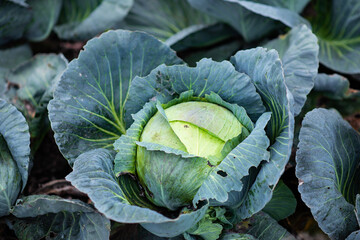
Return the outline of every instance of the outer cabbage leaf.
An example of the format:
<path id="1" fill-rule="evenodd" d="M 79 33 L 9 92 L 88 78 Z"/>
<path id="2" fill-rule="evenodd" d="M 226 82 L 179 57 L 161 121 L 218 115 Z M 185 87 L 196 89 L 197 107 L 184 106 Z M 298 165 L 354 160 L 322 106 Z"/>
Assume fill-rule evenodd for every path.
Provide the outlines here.
<path id="1" fill-rule="evenodd" d="M 271 200 L 265 207 L 262 211 L 263 211 L 273 218 L 277 221 L 279 221 L 285 218 L 286 218 L 294 213 L 296 209 L 297 202 L 295 197 L 291 190 L 286 186 L 282 180 L 281 179 L 275 188 L 275 189 L 273 193 L 273 196 Z"/>
<path id="2" fill-rule="evenodd" d="M 77 200 L 73 200 L 63 199 L 57 196 L 39 195 L 32 195 L 18 200 L 17 204 L 13 207 L 12 214 L 18 218 L 13 221 L 12 226 L 16 234 L 19 239 L 34 240 L 40 239 L 46 237 L 46 239 L 58 239 L 63 238 L 76 240 L 101 239 L 108 239 L 110 234 L 110 221 L 96 211 L 89 205 Z"/>
<path id="3" fill-rule="evenodd" d="M 360 230 L 356 231 L 350 234 L 346 239 L 347 240 L 359 240 L 360 238 Z"/>
<path id="4" fill-rule="evenodd" d="M 232 104 L 236 104 L 243 107 L 252 120 L 256 120 L 265 110 L 263 104 L 259 95 L 256 91 L 248 76 L 244 74 L 240 74 L 234 70 L 234 68 L 227 60 L 219 63 L 208 59 L 202 59 L 193 69 L 186 66 L 173 66 L 167 67 L 163 65 L 155 69 L 147 76 L 143 78 L 137 77 L 132 83 L 127 104 L 126 120 L 130 119 L 132 114 L 138 112 L 143 106 L 147 102 L 154 97 L 163 102 L 167 101 L 186 91 L 192 90 L 197 97 L 202 97 L 213 92 L 219 95 L 224 101 Z"/>
<path id="5" fill-rule="evenodd" d="M 336 74 L 329 75 L 325 74 L 318 74 L 315 80 L 314 90 L 320 92 L 324 93 L 328 98 L 339 100 L 349 98 L 356 97 L 360 95 L 360 93 L 356 91 L 352 92 L 349 87 L 350 87 L 350 83 L 348 79 L 343 76 Z"/>
<path id="6" fill-rule="evenodd" d="M 316 2 L 316 16 L 311 18 L 310 20 L 313 31 L 319 39 L 319 45 L 320 49 L 319 56 L 320 62 L 327 67 L 339 72 L 351 74 L 360 73 L 360 26 L 358 23 L 360 20 L 360 15 L 358 14 L 360 10 L 360 2 L 356 0 L 330 0 L 332 1 L 322 0 Z M 291 27 L 295 27 L 298 22 L 305 21 L 300 16 L 296 16 L 296 13 L 290 13 L 287 15 L 277 13 L 282 10 L 277 8 L 273 11 L 268 8 L 265 12 L 261 13 L 259 8 L 250 8 L 255 12 L 280 21 L 285 24 Z"/>
<path id="7" fill-rule="evenodd" d="M 32 18 L 24 33 L 25 37 L 31 41 L 41 41 L 48 37 L 58 19 L 60 12 L 62 4 L 62 0 L 28 0 L 28 4 L 30 5 L 32 13 Z"/>
<path id="8" fill-rule="evenodd" d="M 21 176 L 22 182 L 22 191 L 27 183 L 29 169 L 30 159 L 30 140 L 29 129 L 25 119 L 22 115 L 16 108 L 0 98 L 0 134 L 4 139 L 6 143 L 13 160 L 15 161 Z"/>
<path id="9" fill-rule="evenodd" d="M 129 94 L 129 86 L 134 77 L 148 75 L 152 69 L 163 63 L 170 64 L 182 63 L 181 61 L 169 47 L 152 37 L 143 33 L 119 30 L 106 32 L 100 37 L 89 41 L 80 54 L 78 59 L 72 61 L 64 73 L 54 94 L 54 100 L 50 101 L 49 108 L 49 117 L 55 134 L 55 138 L 60 150 L 72 166 L 76 157 L 82 153 L 89 150 L 102 147 L 111 149 L 114 141 L 122 135 L 133 120 L 125 121 L 124 113 L 129 112 L 125 107 Z"/>
<path id="10" fill-rule="evenodd" d="M 29 8 L 26 8 L 20 5 L 16 4 L 12 2 L 5 1 L 1 1 L 0 4 L 0 45 L 7 43 L 14 40 L 20 39 L 23 35 L 28 22 L 30 21 L 32 14 Z"/>
<path id="11" fill-rule="evenodd" d="M 258 120 L 253 131 L 238 145 L 230 152 L 207 178 L 204 182 L 195 196 L 193 200 L 193 205 L 195 205 L 199 200 L 212 199 L 218 202 L 226 202 L 229 198 L 228 193 L 232 191 L 240 192 L 243 188 L 243 182 L 238 180 L 243 178 L 249 175 L 249 169 L 252 167 L 258 167 L 261 161 L 269 159 L 269 153 L 267 149 L 269 145 L 269 140 L 266 135 L 264 129 L 268 122 L 271 115 L 265 112 Z"/>
<path id="12" fill-rule="evenodd" d="M 8 215 L 12 206 L 16 200 L 21 189 L 21 176 L 15 161 L 14 161 L 8 148 L 6 142 L 0 134 L 0 190 L 1 188 L 0 197 L 0 217 Z"/>
<path id="13" fill-rule="evenodd" d="M 50 125 L 47 114 L 47 105 L 51 98 L 54 90 L 54 87 L 67 65 L 67 61 L 63 55 L 49 54 L 38 54 L 33 58 L 25 62 L 8 72 L 6 79 L 7 83 L 5 92 L 0 96 L 12 103 L 21 111 L 26 118 L 30 128 L 30 132 L 31 136 L 34 140 L 32 147 L 32 150 L 36 150 L 37 146 L 41 143 L 43 137 L 47 132 L 50 127 Z"/>
<path id="14" fill-rule="evenodd" d="M 262 37 L 268 33 L 273 30 L 278 26 L 276 22 L 262 16 L 256 14 L 250 11 L 243 7 L 238 0 L 188 0 L 191 5 L 196 8 L 202 11 L 223 21 L 228 23 L 238 31 L 244 38 L 248 42 L 258 39 Z M 257 2 L 268 5 L 272 6 L 281 7 L 297 12 L 301 12 L 302 10 L 309 1 L 310 0 L 304 0 L 296 1 L 292 0 L 288 1 L 270 0 L 262 0 Z"/>
<path id="15" fill-rule="evenodd" d="M 11 68 L 12 69 L 24 62 L 32 57 L 32 53 L 31 48 L 27 45 L 21 45 L 17 47 L 0 50 L 0 96 L 3 96 L 4 92 L 5 92 L 7 87 L 8 87 L 5 76 L 10 72 Z"/>
<path id="16" fill-rule="evenodd" d="M 80 0 L 63 0 L 63 4 L 58 22 L 54 29 L 54 30 L 61 39 L 74 40 L 87 40 L 102 32 L 112 28 L 117 23 L 121 21 L 128 13 L 133 4 L 133 0 L 90 0 L 86 1 Z"/>
<path id="17" fill-rule="evenodd" d="M 306 115 L 303 121 L 299 137 L 300 141 L 296 159 L 297 163 L 296 170 L 297 177 L 303 182 L 299 187 L 302 199 L 310 207 L 315 219 L 324 232 L 334 239 L 344 239 L 352 232 L 359 228 L 354 211 L 355 198 L 357 193 L 359 193 L 360 175 L 358 165 L 360 161 L 360 135 L 346 122 L 342 118 L 339 114 L 332 110 L 320 109 L 315 109 Z"/>
<path id="18" fill-rule="evenodd" d="M 280 36 L 279 38 L 267 43 L 264 47 L 272 49 L 276 49 L 279 53 L 283 65 L 286 85 L 294 97 L 294 116 L 298 115 L 306 101 L 306 97 L 314 86 L 314 80 L 317 74 L 319 62 L 318 57 L 319 48 L 317 44 L 317 37 L 304 25 L 293 28 L 286 36 Z"/>
<path id="19" fill-rule="evenodd" d="M 231 60 L 237 71 L 247 74 L 250 78 L 261 96 L 268 111 L 272 113 L 271 119 L 267 127 L 267 134 L 270 139 L 270 161 L 262 164 L 254 182 L 245 196 L 244 202 L 238 210 L 238 216 L 243 219 L 251 216 L 262 209 L 271 199 L 274 188 L 279 180 L 289 159 L 291 153 L 294 124 L 294 119 L 291 110 L 291 101 L 292 97 L 285 83 L 285 79 L 280 59 L 277 52 L 274 50 L 267 51 L 262 48 L 249 49 L 251 50 L 239 51 Z"/>
<path id="20" fill-rule="evenodd" d="M 176 236 L 184 232 L 191 227 L 203 217 L 207 209 L 207 204 L 198 210 L 180 214 L 177 218 L 169 218 L 153 210 L 134 205 L 130 205 L 130 202 L 138 201 L 134 197 L 140 198 L 137 192 L 129 198 L 127 192 L 129 188 L 126 182 L 119 182 L 114 174 L 113 165 L 113 155 L 109 150 L 103 149 L 96 149 L 80 155 L 74 164 L 73 172 L 68 175 L 66 179 L 72 182 L 73 185 L 81 191 L 86 192 L 90 198 L 94 203 L 95 207 L 108 218 L 119 222 L 130 223 L 140 223 L 147 230 L 159 236 L 168 237 Z"/>
<path id="21" fill-rule="evenodd" d="M 187 1 L 188 0 L 174 0 L 170 1 L 166 0 L 155 0 L 151 1 L 141 0 L 135 0 L 134 5 L 125 19 L 118 27 L 126 29 L 144 31 L 164 41 L 175 50 L 177 51 L 185 49 L 189 47 L 200 47 L 210 45 L 230 37 L 236 35 L 236 31 L 224 24 L 216 24 L 215 19 L 191 7 Z M 157 12 L 156 16 L 154 16 L 153 12 Z"/>

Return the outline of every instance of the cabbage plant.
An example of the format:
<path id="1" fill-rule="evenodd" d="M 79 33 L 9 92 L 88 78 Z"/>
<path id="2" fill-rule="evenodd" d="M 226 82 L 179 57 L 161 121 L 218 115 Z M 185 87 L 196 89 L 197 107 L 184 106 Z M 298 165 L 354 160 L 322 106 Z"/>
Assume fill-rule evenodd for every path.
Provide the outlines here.
<path id="1" fill-rule="evenodd" d="M 194 67 L 187 67 L 167 45 L 144 33 L 119 30 L 107 32 L 87 43 L 77 59 L 71 61 L 61 78 L 48 107 L 50 120 L 59 149 L 74 170 L 67 178 L 78 189 L 88 194 L 97 209 L 110 219 L 121 223 L 140 223 L 145 229 L 161 237 L 172 237 L 183 234 L 190 240 L 192 235 L 199 235 L 206 239 L 218 239 L 223 226 L 238 222 L 260 211 L 268 202 L 290 156 L 293 136 L 293 118 L 294 97 L 288 89 L 282 63 L 277 51 L 258 48 L 240 51 L 228 61 L 216 62 L 210 59 L 203 59 Z M 317 47 L 303 51 L 307 59 L 316 59 Z M 293 71 L 300 76 L 312 70 L 316 65 Z M 210 226 L 215 229 L 211 236 L 203 236 L 199 233 Z M 304 41 L 308 44 L 315 39 L 311 36 Z M 287 69 L 291 69 L 291 63 L 289 59 Z M 287 54 L 294 54 L 291 48 Z"/>

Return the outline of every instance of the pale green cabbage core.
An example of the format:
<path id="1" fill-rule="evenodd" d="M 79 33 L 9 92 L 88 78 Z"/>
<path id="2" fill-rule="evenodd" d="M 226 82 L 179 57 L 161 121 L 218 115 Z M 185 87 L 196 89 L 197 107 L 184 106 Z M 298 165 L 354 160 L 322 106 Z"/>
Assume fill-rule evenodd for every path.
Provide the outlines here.
<path id="1" fill-rule="evenodd" d="M 141 136 L 140 141 L 160 144 L 165 146 L 184 151 L 197 156 L 207 158 L 211 156 L 219 156 L 223 147 L 227 141 L 241 134 L 243 126 L 232 112 L 223 107 L 216 104 L 205 102 L 184 102 L 165 109 L 165 113 L 171 126 L 169 127 L 165 119 L 159 112 L 152 117 L 145 127 Z"/>
<path id="2" fill-rule="evenodd" d="M 219 105 L 207 102 L 198 102 L 192 101 L 178 104 L 165 109 L 166 118 L 158 111 L 148 122 L 144 128 L 139 142 L 155 143 L 191 154 L 201 158 L 184 158 L 179 155 L 170 154 L 160 151 L 150 151 L 143 147 L 137 146 L 136 169 L 138 177 L 142 185 L 146 186 L 147 191 L 145 196 L 156 205 L 168 208 L 174 210 L 181 206 L 185 206 L 191 202 L 196 193 L 211 171 L 212 166 L 218 166 L 224 157 L 222 151 L 227 141 L 233 139 L 241 134 L 243 126 L 231 111 Z"/>

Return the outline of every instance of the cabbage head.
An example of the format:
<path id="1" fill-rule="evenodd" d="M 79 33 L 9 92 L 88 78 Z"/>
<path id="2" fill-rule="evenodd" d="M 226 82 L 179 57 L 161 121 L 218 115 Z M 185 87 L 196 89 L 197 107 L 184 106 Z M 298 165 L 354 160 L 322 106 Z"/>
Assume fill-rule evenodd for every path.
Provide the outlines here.
<path id="1" fill-rule="evenodd" d="M 196 234 L 196 227 L 209 220 L 212 213 L 216 212 L 217 220 L 212 219 L 210 223 L 220 227 L 216 240 L 221 231 L 221 224 L 231 224 L 251 216 L 262 209 L 269 201 L 291 153 L 294 120 L 293 111 L 293 96 L 285 84 L 284 69 L 277 51 L 258 48 L 238 52 L 228 61 L 216 62 L 210 59 L 201 59 L 194 68 L 187 66 L 167 45 L 144 33 L 118 30 L 108 32 L 88 42 L 77 59 L 70 62 L 55 91 L 54 98 L 49 105 L 49 115 L 59 149 L 73 168 L 73 172 L 66 177 L 78 189 L 88 194 L 97 209 L 111 220 L 124 223 L 139 223 L 150 232 L 163 237 L 172 237 L 182 234 Z"/>

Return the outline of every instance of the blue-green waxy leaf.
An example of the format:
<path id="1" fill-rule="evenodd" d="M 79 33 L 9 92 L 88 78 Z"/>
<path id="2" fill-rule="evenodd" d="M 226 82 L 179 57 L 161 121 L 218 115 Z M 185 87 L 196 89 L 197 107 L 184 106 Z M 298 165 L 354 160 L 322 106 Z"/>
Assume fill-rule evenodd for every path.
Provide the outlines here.
<path id="1" fill-rule="evenodd" d="M 133 4 L 133 0 L 90 0 L 86 1 L 80 0 L 63 0 L 63 4 L 57 25 L 55 26 L 54 30 L 61 39 L 74 40 L 87 40 L 102 32 L 110 29 L 115 26 L 115 24 L 120 22 L 126 16 Z"/>
<path id="2" fill-rule="evenodd" d="M 295 240 L 296 238 L 290 234 L 287 230 L 277 223 L 277 221 L 265 213 L 263 212 L 259 212 L 253 216 L 249 219 L 248 219 L 243 222 L 244 229 L 246 233 L 251 235 L 255 237 L 260 240 L 271 240 L 275 239 L 284 240 Z"/>
<path id="3" fill-rule="evenodd" d="M 356 217 L 359 227 L 360 225 L 360 194 L 358 194 L 356 195 L 355 210 Z"/>
<path id="4" fill-rule="evenodd" d="M 72 164 L 76 157 L 86 151 L 97 148 L 112 148 L 112 143 L 122 135 L 132 122 L 130 118 L 125 121 L 123 112 L 129 112 L 124 107 L 129 96 L 129 86 L 134 77 L 148 75 L 152 69 L 163 63 L 170 65 L 182 62 L 169 47 L 152 37 L 143 33 L 118 30 L 105 33 L 99 37 L 89 41 L 85 46 L 85 50 L 81 52 L 78 59 L 72 61 L 64 73 L 54 94 L 54 98 L 49 105 L 49 116 L 56 140 L 61 152 Z"/>
<path id="5" fill-rule="evenodd" d="M 241 5 L 240 2 L 245 2 L 244 5 L 248 2 L 235 0 L 188 0 L 191 5 L 196 8 L 229 24 L 233 27 L 243 36 L 246 41 L 252 41 L 261 38 L 279 26 L 276 22 L 270 19 L 254 13 L 250 11 Z M 296 12 L 300 12 L 310 0 L 304 0 L 296 1 L 292 0 L 288 1 L 270 0 L 262 0 L 257 2 L 272 6 L 285 8 Z M 253 3 L 254 1 L 248 1 Z"/>
<path id="6" fill-rule="evenodd" d="M 8 151 L 5 150 L 5 155 L 4 157 L 8 159 L 10 154 L 17 167 L 21 177 L 22 182 L 21 185 L 21 189 L 23 190 L 27 182 L 29 169 L 30 159 L 30 140 L 29 129 L 25 119 L 21 113 L 13 106 L 8 103 L 4 100 L 0 99 L 0 137 L 6 141 L 2 141 L 2 148 L 6 148 L 7 144 Z M 15 178 L 14 180 L 14 184 L 19 183 Z M 9 169 L 10 172 L 14 170 Z"/>
<path id="7" fill-rule="evenodd" d="M 279 53 L 283 66 L 286 84 L 294 98 L 294 114 L 295 116 L 299 114 L 302 108 L 305 103 L 307 94 L 310 92 L 314 85 L 314 80 L 317 74 L 319 62 L 318 57 L 319 48 L 317 44 L 317 38 L 305 24 L 292 29 L 286 36 L 280 36 L 279 38 L 267 43 L 264 47 L 271 49 L 276 49 Z"/>
<path id="8" fill-rule="evenodd" d="M 151 209 L 129 204 L 136 201 L 140 198 L 137 192 L 128 193 L 129 187 L 127 182 L 123 182 L 121 176 L 119 180 L 114 174 L 113 163 L 114 156 L 109 150 L 103 149 L 95 149 L 79 156 L 74 165 L 74 171 L 66 177 L 77 188 L 81 191 L 87 193 L 97 209 L 101 212 L 108 218 L 115 221 L 127 223 L 141 223 L 144 228 L 159 236 L 168 237 L 176 236 L 184 232 L 198 222 L 204 215 L 207 209 L 207 204 L 198 210 L 180 214 L 177 218 L 169 218 Z"/>
<path id="9" fill-rule="evenodd" d="M 360 238 L 360 230 L 356 231 L 355 231 L 349 235 L 346 239 L 347 240 L 359 240 Z"/>
<path id="10" fill-rule="evenodd" d="M 129 98 L 127 104 L 126 120 L 130 119 L 130 114 L 135 113 L 141 109 L 144 104 L 154 97 L 164 102 L 173 98 L 172 95 L 177 94 L 191 90 L 194 92 L 194 96 L 202 97 L 212 92 L 216 93 L 226 102 L 236 104 L 243 107 L 251 119 L 257 119 L 263 113 L 265 109 L 262 103 L 259 95 L 256 91 L 248 76 L 237 73 L 229 62 L 225 61 L 219 63 L 208 59 L 202 59 L 195 67 L 191 68 L 183 65 L 167 67 L 163 65 L 153 70 L 148 76 L 141 78 L 139 77 L 135 78 L 130 89 Z"/>
<path id="11" fill-rule="evenodd" d="M 344 239 L 352 232 L 359 228 L 355 214 L 355 195 L 359 193 L 360 175 L 358 166 L 360 162 L 360 135 L 337 113 L 333 110 L 319 109 L 315 109 L 306 115 L 303 121 L 299 137 L 300 141 L 296 159 L 297 163 L 296 170 L 296 174 L 300 181 L 299 191 L 303 200 L 310 208 L 315 219 L 324 232 L 328 234 L 332 239 Z"/>
<path id="12" fill-rule="evenodd" d="M 14 161 L 8 148 L 5 140 L 0 134 L 0 217 L 8 215 L 12 206 L 16 200 L 21 189 L 21 176 L 19 172 L 15 161 Z"/>
<path id="13" fill-rule="evenodd" d="M 60 12 L 62 4 L 62 0 L 28 0 L 28 4 L 30 5 L 32 13 L 32 18 L 26 29 L 24 34 L 27 39 L 31 41 L 41 41 L 48 37 L 58 19 Z"/>
<path id="14" fill-rule="evenodd" d="M 248 137 L 235 147 L 209 175 L 200 188 L 193 200 L 194 206 L 199 200 L 212 199 L 221 202 L 226 202 L 228 199 L 228 192 L 235 191 L 241 192 L 243 185 L 239 180 L 248 175 L 250 167 L 257 167 L 262 160 L 269 160 L 269 153 L 267 149 L 269 145 L 269 140 L 267 137 L 264 129 L 270 118 L 270 113 L 264 113 L 256 123 L 255 127 Z"/>
<path id="15" fill-rule="evenodd" d="M 268 214 L 277 221 L 279 221 L 293 214 L 295 211 L 297 203 L 296 199 L 291 190 L 286 186 L 282 180 L 280 180 L 276 187 L 275 187 L 271 201 L 267 204 L 263 210 L 264 212 Z"/>
<path id="16" fill-rule="evenodd" d="M 1 1 L 0 4 L 0 45 L 7 43 L 11 41 L 19 39 L 22 37 L 27 25 L 31 18 L 32 14 L 29 8 L 7 1 Z"/>
<path id="17" fill-rule="evenodd" d="M 262 48 L 256 48 L 251 50 L 239 51 L 231 60 L 237 71 L 247 74 L 250 78 L 260 94 L 267 109 L 272 113 L 270 121 L 267 127 L 267 134 L 270 139 L 270 157 L 269 161 L 262 164 L 258 174 L 247 195 L 242 206 L 238 209 L 240 217 L 246 218 L 261 210 L 271 198 L 273 190 L 284 170 L 285 166 L 289 159 L 291 152 L 293 135 L 294 119 L 291 110 L 291 95 L 285 84 L 285 79 L 281 62 L 277 52 L 274 50 L 267 51 Z"/>
<path id="18" fill-rule="evenodd" d="M 78 200 L 73 200 L 63 199 L 57 196 L 39 195 L 32 195 L 18 200 L 17 203 L 12 210 L 12 214 L 17 217 L 12 224 L 12 226 L 16 234 L 19 239 L 34 240 L 45 238 L 48 239 L 55 239 L 64 238 L 73 240 L 104 239 L 108 239 L 110 234 L 110 221 L 93 209 L 93 207 Z M 55 235 L 52 238 L 51 234 Z"/>
<path id="19" fill-rule="evenodd" d="M 338 100 L 350 97 L 351 97 L 358 94 L 356 93 L 352 94 L 349 90 L 350 84 L 349 80 L 346 78 L 340 75 L 336 74 L 331 75 L 323 74 L 318 74 L 315 80 L 314 89 L 316 91 L 324 93 L 327 97 L 334 99 L 338 99 Z"/>

